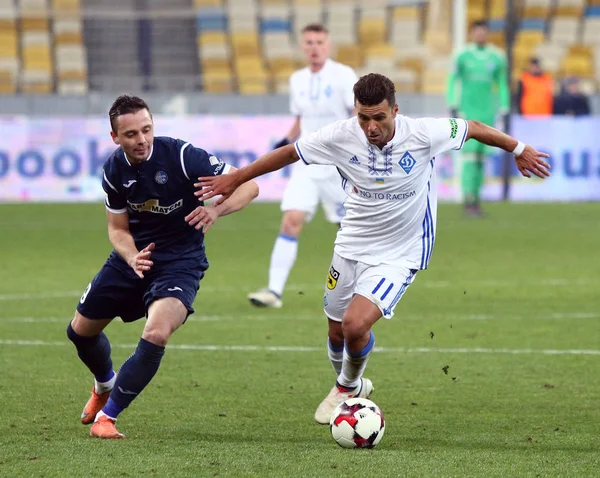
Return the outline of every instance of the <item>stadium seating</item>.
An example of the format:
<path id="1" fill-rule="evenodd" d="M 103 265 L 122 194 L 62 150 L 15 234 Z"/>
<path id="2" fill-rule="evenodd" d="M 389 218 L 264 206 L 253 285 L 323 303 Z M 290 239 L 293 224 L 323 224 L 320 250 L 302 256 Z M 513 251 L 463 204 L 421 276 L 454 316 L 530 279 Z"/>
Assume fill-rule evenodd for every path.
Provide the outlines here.
<path id="1" fill-rule="evenodd" d="M 54 16 L 53 28 L 56 65 L 56 88 L 58 93 L 71 93 L 79 94 L 87 92 L 87 64 L 86 53 L 83 40 L 81 13 L 79 0 L 53 0 L 52 4 Z"/>
<path id="2" fill-rule="evenodd" d="M 21 93 L 50 93 L 53 89 L 53 72 L 54 68 L 51 51 L 52 47 L 48 8 L 45 0 L 21 0 L 18 5 L 20 20 L 21 39 L 20 39 L 22 62 Z"/>
<path id="3" fill-rule="evenodd" d="M 18 46 L 19 40 L 17 32 L 17 18 L 15 6 L 12 0 L 0 0 L 0 94 L 13 94 L 17 89 L 18 78 L 21 62 L 18 53 Z"/>
<path id="4" fill-rule="evenodd" d="M 177 89 L 200 88 L 209 93 L 238 93 L 247 94 L 284 93 L 288 91 L 290 74 L 303 65 L 304 60 L 298 44 L 302 27 L 313 22 L 324 22 L 332 34 L 332 57 L 355 68 L 358 74 L 376 70 L 393 78 L 399 91 L 440 94 L 444 91 L 453 45 L 451 30 L 452 2 L 448 0 L 432 0 L 398 5 L 388 0 L 147 0 L 149 11 L 157 13 L 147 22 L 137 20 L 136 1 L 130 0 L 0 0 L 0 94 L 39 93 L 81 94 L 93 89 L 143 86 Z M 518 28 L 514 50 L 514 79 L 518 76 L 531 56 L 539 56 L 544 68 L 559 79 L 573 75 L 582 77 L 588 86 L 595 89 L 600 75 L 600 0 L 518 0 Z M 505 48 L 506 0 L 467 0 L 466 20 L 470 23 L 481 18 L 489 18 L 491 42 Z M 142 52 L 137 43 L 145 31 L 151 44 Z M 121 44 L 119 59 L 110 53 Z M 95 17 L 107 9 L 112 15 Z M 166 11 L 170 13 L 163 19 L 159 14 Z M 170 35 L 175 28 L 179 35 Z"/>

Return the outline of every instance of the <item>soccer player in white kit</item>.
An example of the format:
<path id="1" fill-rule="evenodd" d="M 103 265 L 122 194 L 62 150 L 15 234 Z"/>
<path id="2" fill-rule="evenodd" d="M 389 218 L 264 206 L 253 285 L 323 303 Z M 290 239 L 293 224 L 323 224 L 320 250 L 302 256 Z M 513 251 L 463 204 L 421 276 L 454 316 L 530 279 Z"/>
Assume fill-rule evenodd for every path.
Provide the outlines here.
<path id="1" fill-rule="evenodd" d="M 273 248 L 270 260 L 268 287 L 248 295 L 248 299 L 256 306 L 277 308 L 282 306 L 281 298 L 290 272 L 296 260 L 298 247 L 298 238 L 304 224 L 312 219 L 321 201 L 328 222 L 339 224 L 345 212 L 343 205 L 346 195 L 341 186 L 341 177 L 333 165 L 320 165 L 310 168 L 300 161 L 294 165 L 289 182 L 284 192 L 281 207 L 283 214 L 280 231 Z M 353 87 L 358 78 L 352 68 L 329 59 L 331 46 L 327 29 L 322 24 L 310 24 L 302 29 L 302 47 L 308 66 L 293 73 L 290 79 L 290 111 L 297 118 L 286 137 L 276 144 L 275 148 L 284 146 L 338 120 L 349 118 L 354 107 Z"/>
<path id="2" fill-rule="evenodd" d="M 373 390 L 372 382 L 362 376 L 374 344 L 374 336 L 370 328 L 382 317 L 392 318 L 395 307 L 419 271 L 427 268 L 434 247 L 437 203 L 435 165 L 436 156 L 450 150 L 459 150 L 467 140 L 472 139 L 513 153 L 519 170 L 525 177 L 531 177 L 531 173 L 542 178 L 548 176 L 549 165 L 542 159 L 548 156 L 491 127 L 475 121 L 455 118 L 430 118 L 414 119 L 398 115 L 394 85 L 387 77 L 377 74 L 369 74 L 360 78 L 354 87 L 357 117 L 337 122 L 301 139 L 294 145 L 288 145 L 263 156 L 250 165 L 226 176 L 199 178 L 197 195 L 202 199 L 221 194 L 227 198 L 239 185 L 255 177 L 281 168 L 300 159 L 309 164 L 335 164 L 340 171 L 347 194 L 346 212 L 336 239 L 333 258 L 325 288 L 324 309 L 328 319 L 328 353 L 337 377 L 335 385 L 315 411 L 315 421 L 327 425 L 336 406 L 350 397 L 368 397 Z"/>

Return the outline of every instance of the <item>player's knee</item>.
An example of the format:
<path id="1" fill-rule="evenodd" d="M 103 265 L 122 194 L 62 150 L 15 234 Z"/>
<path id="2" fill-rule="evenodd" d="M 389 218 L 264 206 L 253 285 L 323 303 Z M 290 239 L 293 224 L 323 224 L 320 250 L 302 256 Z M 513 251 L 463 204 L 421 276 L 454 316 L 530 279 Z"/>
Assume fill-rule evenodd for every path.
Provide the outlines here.
<path id="1" fill-rule="evenodd" d="M 345 314 L 342 321 L 342 326 L 343 336 L 346 343 L 350 343 L 354 341 L 362 338 L 365 334 L 369 332 L 369 327 L 366 320 L 359 317 L 353 316 L 349 314 Z"/>
<path id="2" fill-rule="evenodd" d="M 146 331 L 142 334 L 142 338 L 147 341 L 155 345 L 164 347 L 167 345 L 170 335 L 164 333 L 160 331 L 152 330 L 154 331 Z"/>
<path id="3" fill-rule="evenodd" d="M 70 340 L 72 340 L 77 337 L 93 337 L 100 334 L 108 321 L 109 320 L 93 320 L 86 317 L 77 312 L 76 312 L 74 317 L 67 327 L 67 335 Z"/>
<path id="4" fill-rule="evenodd" d="M 152 327 L 150 328 L 145 328 L 142 335 L 142 338 L 147 341 L 159 346 L 166 346 L 170 337 L 172 333 L 171 329 L 167 327 Z"/>
<path id="5" fill-rule="evenodd" d="M 298 211 L 286 211 L 283 217 L 281 227 L 281 233 L 288 236 L 294 237 L 298 237 L 302 229 L 304 223 L 305 213 Z"/>

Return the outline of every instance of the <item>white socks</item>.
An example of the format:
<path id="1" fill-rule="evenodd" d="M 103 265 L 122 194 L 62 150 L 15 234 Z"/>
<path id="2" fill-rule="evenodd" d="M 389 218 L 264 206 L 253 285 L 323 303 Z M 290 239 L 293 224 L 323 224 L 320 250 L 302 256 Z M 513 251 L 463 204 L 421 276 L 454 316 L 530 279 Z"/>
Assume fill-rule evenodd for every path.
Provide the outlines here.
<path id="1" fill-rule="evenodd" d="M 109 416 L 101 410 L 97 414 L 94 421 L 97 422 L 100 417 L 105 416 L 115 422 L 116 422 L 117 419 Z"/>
<path id="2" fill-rule="evenodd" d="M 281 297 L 290 272 L 295 262 L 297 255 L 298 243 L 297 238 L 280 234 L 277 238 L 272 252 L 269 271 L 269 282 L 268 286 L 269 290 Z"/>
<path id="3" fill-rule="evenodd" d="M 351 355 L 345 347 L 343 354 L 343 359 L 341 372 L 336 382 L 343 387 L 350 389 L 354 389 L 359 386 L 361 378 L 365 369 L 370 355 L 374 346 L 374 336 L 371 331 L 370 339 L 369 341 L 362 351 L 357 355 Z"/>
<path id="4" fill-rule="evenodd" d="M 337 377 L 340 375 L 342 369 L 343 355 L 343 347 L 339 350 L 333 350 L 330 342 L 328 338 L 328 356 L 330 360 Z"/>
<path id="5" fill-rule="evenodd" d="M 97 394 L 103 394 L 112 391 L 112 388 L 113 390 L 117 375 L 115 372 L 113 376 L 109 381 L 105 382 L 99 382 L 95 380 L 95 390 Z"/>

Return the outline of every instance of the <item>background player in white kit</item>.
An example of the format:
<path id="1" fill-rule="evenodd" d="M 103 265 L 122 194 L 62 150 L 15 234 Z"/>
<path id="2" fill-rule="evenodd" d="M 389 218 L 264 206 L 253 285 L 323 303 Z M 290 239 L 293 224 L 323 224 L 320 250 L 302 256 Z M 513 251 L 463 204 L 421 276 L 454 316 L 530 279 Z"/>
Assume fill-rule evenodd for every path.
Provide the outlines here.
<path id="1" fill-rule="evenodd" d="M 327 29 L 322 24 L 310 24 L 303 28 L 301 44 L 308 66 L 295 72 L 290 79 L 290 112 L 297 117 L 287 136 L 276 144 L 275 148 L 284 146 L 338 120 L 349 118 L 354 107 L 353 87 L 358 78 L 351 68 L 329 59 L 331 46 Z M 344 214 L 344 201 L 346 196 L 341 186 L 341 179 L 335 167 L 326 165 L 309 168 L 302 162 L 295 164 L 281 203 L 283 214 L 280 231 L 271 254 L 269 272 L 268 287 L 248 295 L 248 299 L 255 305 L 265 307 L 282 307 L 281 297 L 288 277 L 297 257 L 298 237 L 305 222 L 311 221 L 321 201 L 327 221 L 339 224 Z"/>
<path id="2" fill-rule="evenodd" d="M 337 122 L 299 140 L 294 146 L 288 145 L 268 154 L 230 176 L 200 178 L 196 186 L 205 188 L 195 194 L 205 199 L 218 194 L 228 197 L 238 186 L 255 177 L 281 168 L 300 159 L 308 163 L 335 164 L 344 178 L 345 189 L 348 194 L 345 216 L 335 242 L 334 254 L 325 290 L 324 307 L 328 320 L 329 357 L 337 375 L 336 385 L 316 409 L 315 418 L 318 423 L 327 424 L 335 407 L 349 397 L 368 397 L 374 388 L 371 381 L 362 377 L 375 341 L 371 327 L 382 317 L 391 318 L 395 307 L 419 270 L 427 269 L 435 240 L 436 206 L 435 157 L 445 151 L 461 148 L 466 140 L 472 139 L 513 153 L 519 170 L 525 177 L 531 177 L 531 173 L 542 178 L 548 176 L 549 165 L 541 159 L 548 156 L 491 127 L 475 121 L 451 118 L 435 119 L 413 119 L 398 115 L 393 82 L 383 75 L 369 74 L 361 78 L 354 87 L 357 117 Z"/>

